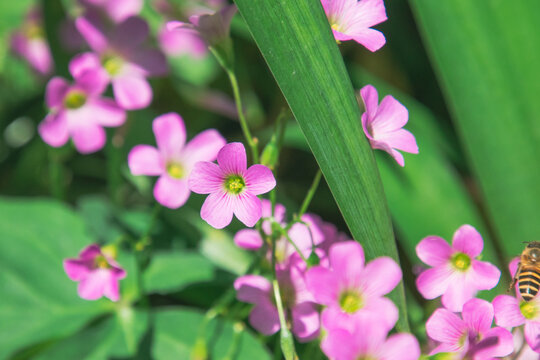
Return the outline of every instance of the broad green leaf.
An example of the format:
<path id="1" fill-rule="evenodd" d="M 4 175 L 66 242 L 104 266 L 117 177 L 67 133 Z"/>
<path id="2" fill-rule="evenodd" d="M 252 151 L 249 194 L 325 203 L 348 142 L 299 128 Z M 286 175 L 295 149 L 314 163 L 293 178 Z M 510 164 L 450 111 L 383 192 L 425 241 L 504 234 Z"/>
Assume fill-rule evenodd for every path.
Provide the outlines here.
<path id="1" fill-rule="evenodd" d="M 380 178 L 371 149 L 363 133 L 360 121 L 360 112 L 350 80 L 319 0 L 285 0 L 279 1 L 257 0 L 236 0 L 237 5 L 302 130 L 354 238 L 364 246 L 368 259 L 387 254 L 397 260 L 397 252 L 390 218 Z M 393 299 L 397 301 L 401 314 L 405 315 L 403 286 L 393 293 Z M 406 328 L 406 315 L 401 317 L 400 328 Z"/>
<path id="2" fill-rule="evenodd" d="M 81 249 L 93 241 L 86 234 L 83 222 L 68 208 L 56 202 L 41 200 L 26 200 L 2 198 L 0 202 L 0 290 L 0 358 L 4 358 L 20 348 L 49 339 L 64 337 L 78 330 L 96 316 L 112 310 L 114 305 L 108 300 L 96 301 L 84 301 L 77 296 L 77 285 L 65 275 L 62 264 L 63 259 L 77 256 Z"/>
<path id="3" fill-rule="evenodd" d="M 149 267 L 144 272 L 144 284 L 145 291 L 150 292 L 164 293 L 177 291 L 191 284 L 213 280 L 214 274 L 214 268 L 210 262 L 199 254 L 186 252 L 174 252 L 170 253 L 154 253 Z"/>
<path id="4" fill-rule="evenodd" d="M 540 11 L 540 2 L 532 0 L 516 1 L 495 0 L 491 1 L 456 0 L 452 1 L 410 0 L 426 44 L 439 77 L 460 136 L 481 189 L 492 224 L 508 256 L 519 254 L 523 246 L 522 241 L 536 240 L 540 231 L 540 167 L 537 162 L 540 157 L 540 103 L 537 98 L 540 91 L 540 46 L 537 40 L 540 29 L 538 18 Z"/>
<path id="5" fill-rule="evenodd" d="M 203 319 L 203 315 L 194 310 L 178 308 L 169 308 L 171 309 L 161 310 L 155 313 L 154 335 L 152 352 L 153 358 L 157 360 L 190 359 L 190 355 L 197 336 L 200 323 Z M 210 323 L 205 333 L 212 359 L 221 359 L 225 357 L 233 340 L 232 323 L 221 320 L 217 320 Z M 236 360 L 268 360 L 272 358 L 264 347 L 248 330 L 244 330 L 241 335 L 240 346 Z"/>

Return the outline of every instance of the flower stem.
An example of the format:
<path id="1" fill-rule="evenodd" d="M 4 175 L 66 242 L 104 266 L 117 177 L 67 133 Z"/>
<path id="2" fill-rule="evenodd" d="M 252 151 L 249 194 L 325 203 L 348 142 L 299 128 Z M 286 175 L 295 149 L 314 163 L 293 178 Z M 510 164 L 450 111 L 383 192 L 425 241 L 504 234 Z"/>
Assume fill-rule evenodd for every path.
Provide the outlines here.
<path id="1" fill-rule="evenodd" d="M 233 70 L 226 69 L 227 74 L 230 80 L 231 86 L 232 88 L 237 110 L 240 123 L 244 136 L 251 150 L 252 155 L 254 163 L 259 163 L 259 156 L 258 151 L 257 142 L 252 136 L 249 129 L 247 121 L 245 117 L 241 100 L 239 87 L 237 79 L 235 74 Z"/>
<path id="2" fill-rule="evenodd" d="M 49 155 L 49 181 L 50 185 L 51 193 L 56 199 L 60 200 L 64 199 L 65 194 L 63 186 L 64 175 L 64 169 L 61 158 L 58 154 L 56 149 L 49 149 L 48 153 Z"/>
<path id="3" fill-rule="evenodd" d="M 321 170 L 319 168 L 318 170 L 302 204 L 299 212 L 297 216 L 297 218 L 301 218 L 302 216 L 307 210 L 316 191 L 320 181 L 322 174 Z"/>
<path id="4" fill-rule="evenodd" d="M 237 356 L 239 351 L 242 335 L 245 328 L 244 324 L 239 321 L 234 323 L 233 328 L 233 340 L 226 355 L 225 356 L 222 360 L 232 360 L 236 359 Z"/>

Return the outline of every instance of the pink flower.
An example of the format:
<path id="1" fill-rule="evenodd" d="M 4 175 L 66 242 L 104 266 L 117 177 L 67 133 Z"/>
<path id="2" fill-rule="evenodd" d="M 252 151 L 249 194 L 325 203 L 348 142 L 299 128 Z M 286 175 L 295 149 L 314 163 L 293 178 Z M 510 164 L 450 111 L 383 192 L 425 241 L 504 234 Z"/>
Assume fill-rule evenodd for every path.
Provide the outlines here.
<path id="1" fill-rule="evenodd" d="M 143 42 L 147 39 L 149 32 L 148 24 L 140 17 L 131 17 L 118 24 L 107 34 L 102 25 L 96 20 L 90 17 L 81 17 L 76 20 L 76 27 L 94 52 L 84 53 L 75 57 L 70 65 L 71 72 L 76 74 L 91 69 L 96 71 L 96 80 L 106 86 L 109 82 L 112 83 L 114 96 L 119 105 L 125 109 L 131 110 L 145 108 L 151 103 L 153 95 L 151 86 L 146 79 L 147 77 L 163 75 L 169 70 L 164 55 L 158 50 L 144 47 Z"/>
<path id="2" fill-rule="evenodd" d="M 247 160 L 245 148 L 242 143 L 229 143 L 220 150 L 217 156 L 217 164 L 205 161 L 196 163 L 188 180 L 190 191 L 201 194 L 210 194 L 205 201 L 201 210 L 201 217 L 212 226 L 218 229 L 224 228 L 231 222 L 233 214 L 248 227 L 253 227 L 262 216 L 262 207 L 261 200 L 256 196 L 270 191 L 275 187 L 276 182 L 271 170 L 260 164 L 253 165 L 247 169 Z"/>
<path id="3" fill-rule="evenodd" d="M 402 273 L 397 263 L 389 257 L 381 257 L 373 260 L 364 266 L 364 253 L 361 245 L 354 241 L 348 241 L 334 244 L 330 249 L 329 256 L 330 269 L 322 266 L 316 266 L 308 270 L 306 277 L 307 287 L 312 293 L 316 302 L 326 306 L 322 314 L 323 325 L 330 330 L 336 327 L 351 329 L 347 324 L 353 324 L 355 317 L 375 314 L 379 316 L 379 321 L 385 325 L 387 330 L 393 327 L 398 318 L 398 309 L 389 299 L 382 297 L 396 287 L 400 280 Z"/>
<path id="4" fill-rule="evenodd" d="M 55 77 L 50 80 L 47 86 L 45 96 L 46 103 L 49 108 L 49 113 L 39 126 L 39 132 L 44 141 L 51 146 L 56 147 L 63 146 L 71 136 L 77 150 L 84 154 L 90 153 L 100 150 L 106 143 L 106 134 L 103 127 L 116 127 L 121 125 L 125 122 L 126 116 L 125 111 L 117 106 L 113 100 L 100 97 L 104 90 L 102 84 L 96 81 L 96 71 L 89 70 L 77 73 L 71 72 L 76 82 L 71 85 L 64 79 L 60 77 Z"/>
<path id="5" fill-rule="evenodd" d="M 371 85 L 367 85 L 359 90 L 365 106 L 366 111 L 362 116 L 362 124 L 365 134 L 369 140 L 372 148 L 386 151 L 397 161 L 399 165 L 404 166 L 404 160 L 402 154 L 396 150 L 417 154 L 418 152 L 418 147 L 414 136 L 408 131 L 402 128 L 408 121 L 408 110 L 392 96 L 386 96 L 378 105 L 378 94 L 376 89 Z"/>
<path id="6" fill-rule="evenodd" d="M 113 0 L 115 1 L 107 0 L 78 0 L 82 5 L 90 9 L 96 9 L 104 11 L 112 21 L 119 23 L 132 16 L 138 15 L 143 7 L 143 0 Z"/>
<path id="7" fill-rule="evenodd" d="M 487 262 L 479 261 L 475 259 L 483 250 L 483 241 L 481 235 L 471 225 L 463 225 L 455 233 L 453 238 L 452 247 L 442 238 L 435 236 L 429 236 L 423 239 L 416 247 L 416 253 L 421 260 L 432 268 L 421 273 L 416 281 L 417 288 L 424 298 L 433 299 L 442 295 L 442 303 L 446 308 L 455 312 L 460 312 L 464 303 L 475 296 L 478 290 L 489 290 L 496 286 L 499 280 L 500 272 L 495 266 Z"/>
<path id="8" fill-rule="evenodd" d="M 225 139 L 214 129 L 205 130 L 196 136 L 186 144 L 186 132 L 183 120 L 177 113 L 167 113 L 154 119 L 153 128 L 158 148 L 148 145 L 137 145 L 130 152 L 128 156 L 128 164 L 132 174 L 137 175 L 159 176 L 154 188 L 154 196 L 157 201 L 164 206 L 175 209 L 181 207 L 188 200 L 190 193 L 187 180 L 196 162 L 201 161 L 211 161 L 215 160 L 218 152 L 226 143 Z"/>
<path id="9" fill-rule="evenodd" d="M 174 30 L 170 30 L 165 27 L 160 30 L 158 38 L 159 40 L 160 46 L 164 53 L 170 56 L 176 56 L 189 55 L 196 59 L 201 59 L 207 56 L 208 52 L 207 45 L 205 41 L 195 29 L 182 27 Z"/>
<path id="10" fill-rule="evenodd" d="M 322 0 L 322 4 L 331 27 L 335 38 L 338 42 L 342 41 L 353 40 L 364 46 L 369 50 L 373 52 L 381 48 L 386 42 L 384 35 L 380 32 L 370 28 L 387 20 L 387 18 L 383 0 Z"/>
<path id="11" fill-rule="evenodd" d="M 45 76 L 50 74 L 53 69 L 53 60 L 44 32 L 42 24 L 42 15 L 40 10 L 36 9 L 31 9 L 27 15 L 21 28 L 12 34 L 11 39 L 11 47 L 16 54 L 26 60 L 40 75 Z"/>
<path id="12" fill-rule="evenodd" d="M 287 268 L 277 269 L 276 273 L 280 289 L 283 305 L 286 310 L 287 317 L 290 313 L 292 324 L 292 331 L 299 340 L 303 342 L 311 341 L 318 336 L 320 327 L 319 313 L 311 295 L 306 288 L 304 274 L 306 267 L 301 259 L 295 262 L 291 262 Z M 278 311 L 274 303 L 274 295 L 271 284 L 266 278 L 256 275 L 247 275 L 239 278 L 235 281 L 234 286 L 237 291 L 237 298 L 241 301 L 247 302 L 255 305 L 250 314 L 249 319 L 250 324 L 258 331 L 265 335 L 271 335 L 280 329 Z"/>
<path id="13" fill-rule="evenodd" d="M 96 244 L 92 244 L 82 250 L 77 259 L 66 259 L 63 264 L 65 272 L 71 280 L 79 282 L 78 289 L 78 293 L 80 297 L 86 300 L 95 300 L 104 296 L 113 301 L 119 301 L 119 280 L 126 278 L 126 273 L 115 260 Z"/>
<path id="14" fill-rule="evenodd" d="M 375 317 L 368 316 L 355 319 L 351 329 L 341 328 L 336 328 L 330 331 L 327 337 L 321 342 L 321 348 L 330 360 L 355 360 L 359 359 L 382 360 L 417 360 L 420 355 L 420 348 L 417 340 L 413 335 L 405 333 L 394 334 L 387 338 L 388 328 Z"/>
<path id="15" fill-rule="evenodd" d="M 262 228 L 265 234 L 270 235 L 272 232 L 270 218 L 274 221 L 279 223 L 283 223 L 285 216 L 285 207 L 281 204 L 276 204 L 273 218 L 272 215 L 272 202 L 266 199 L 262 199 L 262 217 L 263 219 Z M 248 250 L 257 250 L 261 248 L 264 242 L 258 231 L 253 229 L 243 229 L 238 231 L 234 237 L 234 242 L 239 247 Z"/>
<path id="16" fill-rule="evenodd" d="M 426 330 L 429 337 L 441 343 L 429 354 L 431 355 L 442 352 L 455 352 L 459 359 L 466 357 L 469 359 L 478 360 L 491 359 L 495 357 L 503 357 L 513 352 L 513 341 L 512 334 L 506 329 L 499 327 L 491 328 L 494 315 L 493 307 L 489 302 L 479 299 L 471 299 L 464 305 L 461 318 L 454 313 L 446 309 L 439 309 L 435 311 L 426 323 Z"/>

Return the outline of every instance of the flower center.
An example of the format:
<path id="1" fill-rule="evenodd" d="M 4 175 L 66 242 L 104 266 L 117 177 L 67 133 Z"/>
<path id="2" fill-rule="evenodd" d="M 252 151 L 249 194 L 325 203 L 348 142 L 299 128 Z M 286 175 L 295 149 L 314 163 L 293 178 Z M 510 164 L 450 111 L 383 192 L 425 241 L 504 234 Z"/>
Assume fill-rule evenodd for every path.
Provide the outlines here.
<path id="1" fill-rule="evenodd" d="M 458 270 L 463 271 L 467 270 L 470 267 L 471 263 L 471 258 L 467 255 L 463 253 L 458 252 L 452 256 L 451 261 L 452 265 Z"/>
<path id="2" fill-rule="evenodd" d="M 339 302 L 341 309 L 348 314 L 352 314 L 360 310 L 363 306 L 362 300 L 359 293 L 355 291 L 345 291 L 340 295 Z"/>
<path id="3" fill-rule="evenodd" d="M 180 164 L 172 162 L 170 162 L 169 164 L 168 162 L 166 169 L 168 174 L 172 177 L 176 179 L 181 179 L 183 178 L 185 174 L 183 166 Z"/>
<path id="4" fill-rule="evenodd" d="M 521 302 L 520 306 L 520 310 L 523 316 L 527 319 L 534 319 L 537 314 L 537 308 L 533 303 L 527 302 Z"/>
<path id="5" fill-rule="evenodd" d="M 100 255 L 96 257 L 94 261 L 95 261 L 95 266 L 98 268 L 105 269 L 109 268 L 109 264 L 107 260 L 104 256 Z"/>
<path id="6" fill-rule="evenodd" d="M 244 189 L 246 185 L 245 186 L 245 181 L 243 177 L 239 175 L 229 175 L 225 180 L 225 190 L 231 193 L 236 195 L 241 193 Z"/>
<path id="7" fill-rule="evenodd" d="M 71 109 L 77 109 L 83 106 L 86 102 L 87 98 L 85 93 L 79 90 L 70 90 L 64 99 L 64 104 L 66 108 Z"/>
<path id="8" fill-rule="evenodd" d="M 102 61 L 103 65 L 103 66 L 109 75 L 114 76 L 118 74 L 122 68 L 124 63 L 122 59 L 118 57 L 112 56 L 111 57 L 107 57 Z"/>

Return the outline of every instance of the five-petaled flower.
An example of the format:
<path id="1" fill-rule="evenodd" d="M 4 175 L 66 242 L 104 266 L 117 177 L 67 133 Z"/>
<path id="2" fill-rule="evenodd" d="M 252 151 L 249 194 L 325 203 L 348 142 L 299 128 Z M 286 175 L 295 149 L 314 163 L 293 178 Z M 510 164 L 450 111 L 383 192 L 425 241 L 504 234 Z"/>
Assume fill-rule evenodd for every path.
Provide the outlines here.
<path id="1" fill-rule="evenodd" d="M 206 161 L 196 163 L 188 180 L 190 191 L 201 194 L 210 194 L 205 201 L 201 209 L 201 217 L 212 226 L 218 229 L 224 228 L 231 222 L 233 214 L 248 227 L 253 227 L 262 216 L 262 204 L 257 195 L 263 194 L 273 189 L 277 183 L 270 169 L 258 163 L 247 168 L 247 159 L 244 145 L 240 143 L 229 143 L 220 150 L 217 156 L 217 164 Z"/>
<path id="2" fill-rule="evenodd" d="M 78 289 L 78 293 L 81 298 L 88 300 L 95 300 L 104 296 L 113 301 L 119 301 L 119 280 L 125 278 L 126 272 L 114 259 L 106 247 L 102 248 L 95 244 L 92 244 L 82 250 L 77 259 L 66 259 L 63 264 L 65 272 L 71 280 L 79 282 Z"/>
<path id="3" fill-rule="evenodd" d="M 210 129 L 203 131 L 186 144 L 186 132 L 183 120 L 177 113 L 168 113 L 155 118 L 152 125 L 158 148 L 148 145 L 137 145 L 130 152 L 128 156 L 128 162 L 130 170 L 134 175 L 140 175 L 159 176 L 154 188 L 154 197 L 162 205 L 171 208 L 177 208 L 185 204 L 190 195 L 187 180 L 195 163 L 199 161 L 215 161 L 218 152 L 226 143 L 225 139 L 214 129 Z"/>
<path id="4" fill-rule="evenodd" d="M 475 298 L 468 301 L 463 307 L 461 318 L 456 314 L 446 309 L 437 309 L 428 320 L 426 323 L 426 332 L 430 338 L 441 343 L 436 348 L 431 351 L 430 355 L 443 352 L 447 352 L 456 353 L 458 359 L 485 360 L 508 355 L 513 351 L 513 341 L 512 334 L 506 329 L 499 327 L 492 328 L 494 313 L 493 306 L 487 301 Z"/>
<path id="5" fill-rule="evenodd" d="M 371 28 L 372 27 L 387 20 L 386 13 L 383 0 L 322 0 L 322 4 L 335 38 L 338 42 L 342 41 L 353 40 L 357 42 L 373 52 L 379 50 L 387 41 L 381 32 Z"/>
<path id="6" fill-rule="evenodd" d="M 442 295 L 442 303 L 447 309 L 457 312 L 461 311 L 464 303 L 475 296 L 478 290 L 489 290 L 496 286 L 500 277 L 500 271 L 490 263 L 476 260 L 483 248 L 483 241 L 481 235 L 471 225 L 463 225 L 455 232 L 451 246 L 442 238 L 435 236 L 429 236 L 423 239 L 416 247 L 416 253 L 421 260 L 433 268 L 423 271 L 416 280 L 417 288 L 424 298 L 433 299 Z"/>
<path id="7" fill-rule="evenodd" d="M 399 165 L 404 166 L 404 159 L 402 154 L 398 150 L 416 154 L 418 150 L 415 137 L 408 131 L 402 128 L 408 121 L 408 110 L 392 96 L 385 96 L 379 105 L 378 100 L 378 94 L 376 89 L 371 85 L 366 85 L 360 91 L 361 96 L 365 106 L 365 112 L 362 116 L 362 124 L 364 132 L 373 148 L 383 150 L 389 153 L 397 161 Z"/>

